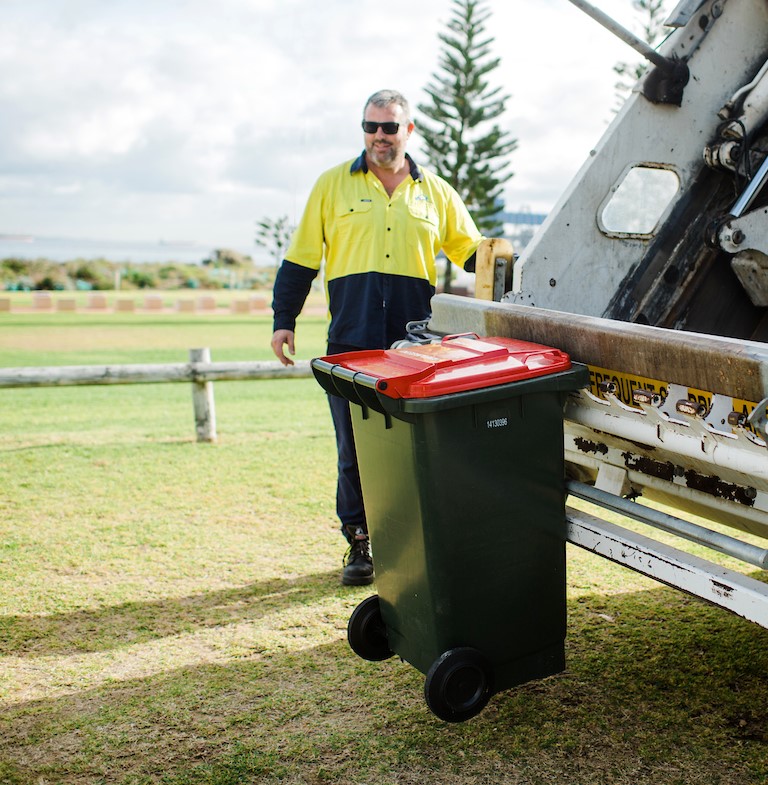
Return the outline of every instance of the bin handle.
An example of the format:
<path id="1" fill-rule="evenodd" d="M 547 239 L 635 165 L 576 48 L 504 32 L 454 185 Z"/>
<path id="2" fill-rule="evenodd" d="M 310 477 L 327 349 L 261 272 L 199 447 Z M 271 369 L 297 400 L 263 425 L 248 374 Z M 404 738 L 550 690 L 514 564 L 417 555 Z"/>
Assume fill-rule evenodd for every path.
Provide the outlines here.
<path id="1" fill-rule="evenodd" d="M 460 338 L 466 338 L 468 337 L 476 340 L 480 340 L 480 336 L 474 332 L 467 332 L 465 333 L 461 333 L 444 336 L 441 342 L 443 343 L 454 340 Z"/>
<path id="2" fill-rule="evenodd" d="M 331 375 L 344 380 L 350 382 L 354 385 L 359 385 L 376 390 L 379 380 L 378 378 L 353 369 L 348 368 L 340 364 L 334 364 L 331 369 Z"/>

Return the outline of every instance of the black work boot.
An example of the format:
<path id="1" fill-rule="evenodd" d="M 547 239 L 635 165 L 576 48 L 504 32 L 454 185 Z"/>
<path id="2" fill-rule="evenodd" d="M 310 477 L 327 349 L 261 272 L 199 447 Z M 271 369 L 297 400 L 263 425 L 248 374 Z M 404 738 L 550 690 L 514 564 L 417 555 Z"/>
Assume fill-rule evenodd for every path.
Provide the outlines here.
<path id="1" fill-rule="evenodd" d="M 344 566 L 342 581 L 343 585 L 368 585 L 374 581 L 374 571 L 368 534 L 360 527 L 346 526 L 346 533 L 350 544 L 343 561 Z"/>

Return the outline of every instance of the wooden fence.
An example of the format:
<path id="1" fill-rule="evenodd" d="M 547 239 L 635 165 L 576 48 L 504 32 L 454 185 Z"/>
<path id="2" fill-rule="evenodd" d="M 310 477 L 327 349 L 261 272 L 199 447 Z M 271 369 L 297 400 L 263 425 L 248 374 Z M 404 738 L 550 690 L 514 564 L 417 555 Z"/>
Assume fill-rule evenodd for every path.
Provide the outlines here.
<path id="1" fill-rule="evenodd" d="M 309 361 L 298 361 L 292 366 L 284 367 L 279 361 L 243 362 L 212 362 L 209 348 L 189 350 L 190 361 L 186 363 L 32 367 L 0 368 L 0 388 L 37 387 L 183 382 L 192 383 L 194 415 L 197 441 L 212 442 L 217 438 L 213 382 L 312 377 Z"/>

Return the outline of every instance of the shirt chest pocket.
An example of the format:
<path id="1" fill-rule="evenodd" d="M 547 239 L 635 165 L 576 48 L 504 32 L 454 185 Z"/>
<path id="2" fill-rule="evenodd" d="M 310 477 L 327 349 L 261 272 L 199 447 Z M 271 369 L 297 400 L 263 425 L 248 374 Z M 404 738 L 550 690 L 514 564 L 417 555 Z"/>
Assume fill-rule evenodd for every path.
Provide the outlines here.
<path id="1" fill-rule="evenodd" d="M 373 217 L 371 200 L 361 200 L 352 202 L 346 201 L 335 206 L 333 234 L 340 240 L 346 240 L 357 237 L 362 237 L 373 231 L 372 222 Z"/>
<path id="2" fill-rule="evenodd" d="M 408 203 L 408 209 L 409 219 L 406 234 L 409 244 L 425 248 L 439 243 L 440 233 L 440 221 L 438 212 L 433 203 L 425 199 L 416 199 Z"/>

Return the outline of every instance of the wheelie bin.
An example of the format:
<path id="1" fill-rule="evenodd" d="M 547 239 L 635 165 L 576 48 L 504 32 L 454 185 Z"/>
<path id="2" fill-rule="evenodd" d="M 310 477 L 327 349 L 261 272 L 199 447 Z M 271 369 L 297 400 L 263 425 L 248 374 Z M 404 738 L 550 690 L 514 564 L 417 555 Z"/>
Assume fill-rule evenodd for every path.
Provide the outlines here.
<path id="1" fill-rule="evenodd" d="M 436 343 L 328 356 L 311 361 L 315 378 L 328 393 L 349 399 L 378 591 L 355 608 L 348 623 L 348 642 L 355 653 L 368 660 L 382 660 L 396 654 L 426 675 L 425 699 L 432 712 L 445 721 L 464 721 L 480 712 L 495 692 L 564 670 L 566 621 L 563 407 L 568 393 L 589 384 L 588 370 L 557 349 L 511 339 L 449 336 Z"/>

